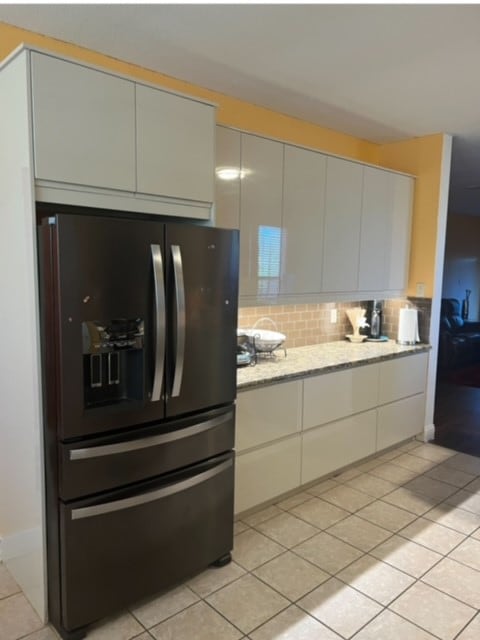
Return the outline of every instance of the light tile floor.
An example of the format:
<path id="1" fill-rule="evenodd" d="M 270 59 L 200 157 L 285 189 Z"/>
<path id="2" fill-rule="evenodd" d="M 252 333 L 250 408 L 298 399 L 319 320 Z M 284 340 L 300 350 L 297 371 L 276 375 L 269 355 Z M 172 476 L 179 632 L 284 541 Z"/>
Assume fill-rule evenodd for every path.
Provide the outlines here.
<path id="1" fill-rule="evenodd" d="M 478 640 L 480 636 L 480 459 L 429 444 L 412 441 L 327 480 L 322 481 L 236 522 L 233 562 L 220 570 L 211 568 L 168 593 L 138 604 L 116 617 L 93 627 L 87 640 L 330 640 Z M 0 565 L 0 640 L 57 640 L 56 632 L 41 623 L 4 566 Z"/>

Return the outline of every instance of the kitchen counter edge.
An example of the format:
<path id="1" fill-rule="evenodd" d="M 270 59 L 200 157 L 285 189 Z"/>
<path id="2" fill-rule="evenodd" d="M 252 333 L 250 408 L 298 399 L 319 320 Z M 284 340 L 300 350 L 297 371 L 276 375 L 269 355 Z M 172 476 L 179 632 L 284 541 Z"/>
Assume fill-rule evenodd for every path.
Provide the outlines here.
<path id="1" fill-rule="evenodd" d="M 409 346 L 399 345 L 393 339 L 387 342 L 379 343 L 367 342 L 360 344 L 354 344 L 344 341 L 338 341 L 288 349 L 286 357 L 280 348 L 274 356 L 259 356 L 257 365 L 237 368 L 237 390 L 240 391 L 303 378 L 314 375 L 319 375 L 407 356 L 431 350 L 431 345 L 422 343 Z"/>

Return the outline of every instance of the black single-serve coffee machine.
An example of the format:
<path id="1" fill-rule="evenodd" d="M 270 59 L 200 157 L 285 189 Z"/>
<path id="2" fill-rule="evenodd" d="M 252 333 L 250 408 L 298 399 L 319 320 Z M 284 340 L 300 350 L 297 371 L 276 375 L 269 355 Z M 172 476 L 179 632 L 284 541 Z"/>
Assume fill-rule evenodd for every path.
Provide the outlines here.
<path id="1" fill-rule="evenodd" d="M 383 300 L 372 300 L 368 302 L 366 315 L 368 326 L 368 338 L 374 340 L 380 340 L 382 336 L 382 324 L 383 304 Z"/>

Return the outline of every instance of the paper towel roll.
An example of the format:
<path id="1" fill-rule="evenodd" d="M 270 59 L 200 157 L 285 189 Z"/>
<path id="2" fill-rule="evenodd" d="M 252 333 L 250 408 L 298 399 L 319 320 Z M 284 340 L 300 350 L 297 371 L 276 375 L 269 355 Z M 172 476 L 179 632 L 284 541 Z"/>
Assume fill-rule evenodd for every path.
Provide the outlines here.
<path id="1" fill-rule="evenodd" d="M 416 309 L 405 308 L 400 308 L 399 317 L 399 321 L 397 343 L 404 345 L 412 345 L 419 341 L 418 324 L 418 313 Z"/>

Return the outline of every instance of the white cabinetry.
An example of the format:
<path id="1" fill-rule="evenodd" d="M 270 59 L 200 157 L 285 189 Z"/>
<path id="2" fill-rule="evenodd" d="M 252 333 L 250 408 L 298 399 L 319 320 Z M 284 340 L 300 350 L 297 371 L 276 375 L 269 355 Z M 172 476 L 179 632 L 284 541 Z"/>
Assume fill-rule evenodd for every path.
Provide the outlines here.
<path id="1" fill-rule="evenodd" d="M 216 160 L 215 183 L 215 222 L 217 227 L 240 229 L 240 198 L 241 168 L 241 132 L 221 126 L 216 127 Z"/>
<path id="2" fill-rule="evenodd" d="M 357 163 L 351 162 L 336 158 L 327 158 L 327 170 L 323 267 L 322 288 L 323 292 L 356 292 L 358 285 L 358 274 L 363 174 L 363 166 Z"/>
<path id="3" fill-rule="evenodd" d="M 353 368 L 304 379 L 303 414 L 303 428 L 306 429 L 330 422 L 339 418 L 366 410 L 376 405 L 378 396 L 378 363 L 357 368 Z"/>
<path id="4" fill-rule="evenodd" d="M 150 87 L 137 85 L 136 90 L 136 114 L 137 192 L 158 195 L 196 201 L 212 202 L 214 186 L 214 160 L 215 118 L 214 109 L 210 106 Z"/>
<path id="5" fill-rule="evenodd" d="M 424 429 L 425 406 L 425 389 L 428 361 L 428 355 L 424 353 L 381 363 L 380 368 L 379 403 L 378 414 L 377 449 L 382 449 L 420 433 Z"/>
<path id="6" fill-rule="evenodd" d="M 74 62 L 31 51 L 33 146 L 37 200 L 204 219 L 208 219 L 214 195 L 215 133 L 215 110 L 212 105 L 142 84 Z"/>
<path id="7" fill-rule="evenodd" d="M 240 295 L 257 296 L 274 295 L 279 293 L 282 237 L 281 228 L 283 162 L 283 144 L 252 135 L 242 134 L 242 169 L 244 176 L 241 181 L 240 216 L 241 223 L 240 242 Z"/>
<path id="8" fill-rule="evenodd" d="M 285 144 L 284 166 L 282 227 L 284 239 L 282 257 L 281 293 L 288 294 L 320 293 L 321 283 L 325 195 L 326 157 L 321 154 Z"/>
<path id="9" fill-rule="evenodd" d="M 383 404 L 412 395 L 423 392 L 427 373 L 428 354 L 424 353 L 420 353 L 414 355 L 382 362 L 380 368 L 379 403 Z"/>
<path id="10" fill-rule="evenodd" d="M 360 245 L 359 281 L 358 287 L 361 292 L 395 290 L 400 291 L 406 287 L 408 271 L 412 178 L 372 167 L 364 167 L 364 173 Z"/>
<path id="11" fill-rule="evenodd" d="M 337 293 L 357 300 L 403 293 L 407 284 L 410 238 L 413 179 L 401 174 L 356 162 L 328 156 L 319 152 L 218 126 L 217 131 L 215 217 L 217 226 L 240 229 L 241 264 L 240 273 L 240 295 L 246 302 L 268 298 L 283 302 L 315 302 L 321 300 L 332 301 Z M 230 170 L 230 179 L 226 180 L 219 177 L 221 170 Z"/>
<path id="12" fill-rule="evenodd" d="M 426 372 L 428 361 L 428 353 L 420 353 L 399 358 L 310 377 L 304 379 L 239 392 L 237 402 L 236 439 L 237 456 L 235 512 L 240 513 L 313 481 L 404 440 L 422 433 L 424 425 Z"/>
<path id="13" fill-rule="evenodd" d="M 241 428 L 237 429 L 236 436 L 236 448 L 237 452 L 298 432 L 301 428 L 302 396 L 302 382 L 295 381 L 264 387 L 243 392 L 238 395 L 236 416 Z"/>
<path id="14" fill-rule="evenodd" d="M 302 397 L 302 381 L 296 381 L 240 392 L 237 400 L 236 457 L 235 512 L 238 513 L 297 487 L 300 483 L 300 440 Z"/>
<path id="15" fill-rule="evenodd" d="M 370 455 L 375 452 L 376 440 L 376 423 L 377 419 L 375 409 L 346 418 L 312 429 L 302 435 L 302 464 L 301 483 L 304 484 Z"/>
<path id="16" fill-rule="evenodd" d="M 135 191 L 135 84 L 121 78 L 39 53 L 31 52 L 32 76 L 33 120 L 35 175 L 37 179 L 131 191 Z"/>
<path id="17" fill-rule="evenodd" d="M 235 513 L 239 513 L 296 488 L 300 485 L 300 474 L 301 444 L 300 437 L 296 436 L 281 440 L 237 456 L 236 461 L 235 484 Z"/>

